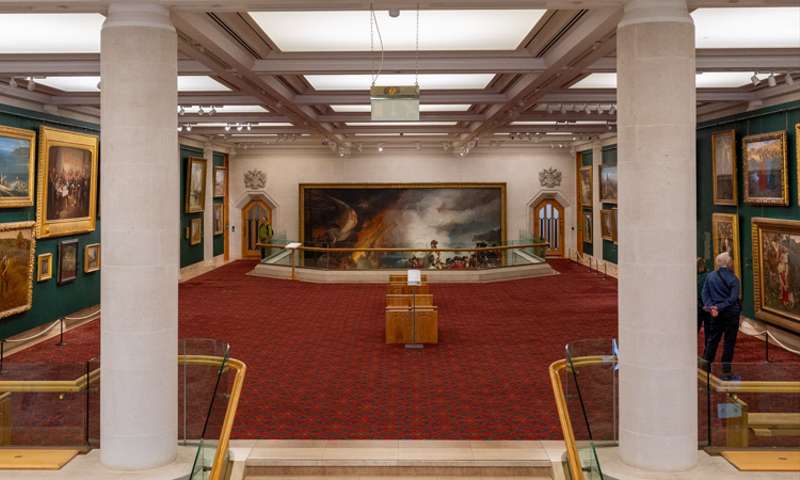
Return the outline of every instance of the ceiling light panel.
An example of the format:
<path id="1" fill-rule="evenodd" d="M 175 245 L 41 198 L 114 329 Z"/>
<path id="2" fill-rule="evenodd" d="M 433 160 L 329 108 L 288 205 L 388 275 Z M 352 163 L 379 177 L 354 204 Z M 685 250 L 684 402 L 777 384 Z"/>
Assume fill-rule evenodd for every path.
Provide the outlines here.
<path id="1" fill-rule="evenodd" d="M 705 72 L 696 74 L 696 88 L 737 88 L 750 84 L 753 72 Z M 614 89 L 617 85 L 617 73 L 596 73 L 588 76 L 571 87 L 577 89 Z M 763 80 L 770 76 L 767 74 L 758 74 L 758 77 Z"/>
<path id="2" fill-rule="evenodd" d="M 764 8 L 701 8 L 691 13 L 695 26 L 696 48 L 800 48 L 800 7 L 766 7 Z"/>
<path id="3" fill-rule="evenodd" d="M 259 105 L 224 105 L 222 106 L 215 106 L 216 112 L 219 113 L 266 113 L 269 111 Z M 185 113 L 193 114 L 199 112 L 199 106 L 195 105 L 196 106 L 188 106 L 184 107 Z M 204 105 L 204 109 L 207 109 L 208 105 Z"/>
<path id="4" fill-rule="evenodd" d="M 100 53 L 100 31 L 105 17 L 99 14 L 0 14 L 0 53 Z"/>
<path id="5" fill-rule="evenodd" d="M 420 104 L 420 112 L 467 112 L 472 105 L 470 104 L 444 104 L 440 105 L 432 104 Z M 371 112 L 371 105 L 331 105 L 331 108 L 337 113 L 366 112 Z"/>
<path id="6" fill-rule="evenodd" d="M 357 127 L 382 126 L 453 126 L 457 124 L 457 122 L 345 122 L 346 126 Z"/>
<path id="7" fill-rule="evenodd" d="M 100 81 L 100 76 L 60 76 L 58 77 L 52 77 L 36 78 L 36 82 L 49 87 L 67 92 L 95 92 L 100 90 L 96 87 Z M 230 89 L 208 76 L 179 76 L 177 79 L 178 91 L 184 92 L 199 91 L 230 91 Z"/>
<path id="8" fill-rule="evenodd" d="M 420 15 L 420 49 L 425 50 L 508 50 L 515 49 L 541 18 L 545 10 L 421 10 Z M 318 11 L 314 12 L 250 12 L 251 16 L 283 52 L 312 51 L 370 51 L 370 11 Z M 402 10 L 397 18 L 391 18 L 386 10 L 375 11 L 385 50 L 415 50 L 416 38 L 416 10 Z M 376 33 L 375 38 L 376 50 L 378 42 Z"/>
<path id="9" fill-rule="evenodd" d="M 419 85 L 422 90 L 460 89 L 484 89 L 492 80 L 494 74 L 420 74 L 419 79 Z M 315 90 L 369 90 L 372 80 L 371 75 L 306 75 L 305 77 Z M 408 85 L 413 86 L 415 82 L 415 76 L 406 74 L 391 74 L 387 75 L 380 75 L 377 82 L 378 86 L 401 86 Z"/>

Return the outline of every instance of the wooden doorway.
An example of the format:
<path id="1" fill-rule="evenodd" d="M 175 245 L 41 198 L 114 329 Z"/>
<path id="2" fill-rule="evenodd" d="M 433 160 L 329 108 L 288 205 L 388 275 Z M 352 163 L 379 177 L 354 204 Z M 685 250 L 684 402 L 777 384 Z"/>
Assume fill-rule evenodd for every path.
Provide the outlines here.
<path id="1" fill-rule="evenodd" d="M 542 200 L 533 207 L 533 215 L 534 237 L 543 239 L 550 244 L 546 251 L 546 256 L 551 256 L 564 257 L 564 231 L 565 227 L 564 214 L 564 207 L 555 199 L 549 198 Z"/>
<path id="2" fill-rule="evenodd" d="M 258 224 L 259 220 L 266 218 L 269 223 L 272 224 L 272 210 L 263 199 L 252 199 L 242 209 L 242 258 L 260 258 L 260 250 L 256 245 L 258 241 Z"/>

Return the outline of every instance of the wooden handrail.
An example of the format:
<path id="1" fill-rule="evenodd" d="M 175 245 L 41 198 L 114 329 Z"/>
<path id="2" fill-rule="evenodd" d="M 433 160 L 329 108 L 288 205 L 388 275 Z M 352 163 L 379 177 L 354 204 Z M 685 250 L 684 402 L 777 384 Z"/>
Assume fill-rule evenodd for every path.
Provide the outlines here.
<path id="1" fill-rule="evenodd" d="M 535 243 L 515 245 L 506 245 L 491 247 L 483 247 L 435 248 L 437 249 L 427 248 L 393 247 L 372 248 L 362 247 L 314 247 L 301 245 L 296 249 L 311 252 L 344 253 L 354 253 L 358 252 L 373 253 L 400 253 L 404 252 L 421 253 L 448 252 L 477 252 L 518 249 L 548 247 L 550 243 L 545 242 L 541 243 Z M 256 243 L 257 248 L 285 248 L 284 244 L 260 243 Z"/>

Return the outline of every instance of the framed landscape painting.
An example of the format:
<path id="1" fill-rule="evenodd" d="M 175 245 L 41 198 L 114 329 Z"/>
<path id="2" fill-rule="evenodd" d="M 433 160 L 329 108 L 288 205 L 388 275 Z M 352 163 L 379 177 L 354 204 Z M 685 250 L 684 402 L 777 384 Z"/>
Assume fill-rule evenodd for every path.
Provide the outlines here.
<path id="1" fill-rule="evenodd" d="M 78 267 L 78 249 L 79 243 L 78 239 L 73 239 L 60 242 L 59 247 L 59 261 L 58 284 L 61 285 L 74 281 L 77 277 Z"/>
<path id="2" fill-rule="evenodd" d="M 202 218 L 191 218 L 190 228 L 189 243 L 193 246 L 197 245 L 201 243 L 203 238 L 203 227 Z"/>
<path id="3" fill-rule="evenodd" d="M 590 166 L 580 167 L 579 174 L 579 192 L 582 206 L 589 207 L 593 205 L 593 196 L 592 187 L 593 183 L 592 174 L 592 167 Z"/>
<path id="4" fill-rule="evenodd" d="M 0 224 L 0 319 L 29 310 L 32 304 L 33 265 L 35 253 L 34 221 Z"/>
<path id="5" fill-rule="evenodd" d="M 763 218 L 752 218 L 754 307 L 756 316 L 759 319 L 800 334 L 800 221 Z"/>
<path id="6" fill-rule="evenodd" d="M 89 273 L 99 271 L 101 266 L 101 249 L 99 243 L 86 245 L 84 248 L 84 273 Z"/>
<path id="7" fill-rule="evenodd" d="M 95 231 L 96 222 L 98 155 L 98 141 L 97 136 L 54 129 L 41 126 L 39 136 L 39 163 L 37 202 L 37 238 L 55 237 Z"/>
<path id="8" fill-rule="evenodd" d="M 583 239 L 584 243 L 593 243 L 593 212 L 585 210 L 583 212 Z"/>
<path id="9" fill-rule="evenodd" d="M 214 197 L 224 197 L 225 193 L 225 188 L 227 172 L 227 168 L 216 166 L 214 168 Z"/>
<path id="10" fill-rule="evenodd" d="M 196 213 L 203 212 L 204 208 L 206 191 L 206 160 L 202 158 L 191 157 L 187 159 L 186 184 L 185 213 Z"/>
<path id="11" fill-rule="evenodd" d="M 736 135 L 735 130 L 727 130 L 729 131 L 715 132 L 712 135 L 712 177 L 713 203 L 716 205 L 722 205 L 737 206 L 737 182 Z"/>
<path id="12" fill-rule="evenodd" d="M 223 206 L 225 206 L 221 203 L 215 203 L 213 207 L 213 235 L 219 235 L 224 233 Z"/>
<path id="13" fill-rule="evenodd" d="M 603 203 L 610 203 L 617 204 L 617 166 L 605 165 L 599 166 L 600 178 L 600 201 Z"/>
<path id="14" fill-rule="evenodd" d="M 737 277 L 741 279 L 740 254 L 740 244 L 738 214 L 713 213 L 712 218 L 712 231 L 713 253 L 714 258 L 723 252 L 728 252 L 733 260 L 734 271 Z"/>
<path id="15" fill-rule="evenodd" d="M 616 243 L 617 239 L 617 209 L 603 209 L 601 212 L 601 226 L 602 238 L 605 240 L 611 241 Z"/>
<path id="16" fill-rule="evenodd" d="M 0 126 L 0 208 L 4 208 L 32 206 L 34 202 L 33 193 L 35 142 L 35 131 L 20 129 L 10 127 Z"/>
<path id="17" fill-rule="evenodd" d="M 52 260 L 53 256 L 52 253 L 46 253 L 38 256 L 37 259 L 37 281 L 41 282 L 49 280 L 52 278 Z"/>
<path id="18" fill-rule="evenodd" d="M 747 136 L 743 139 L 744 173 L 744 201 L 751 204 L 762 205 L 789 206 L 787 150 L 787 138 L 785 130 L 763 134 Z"/>

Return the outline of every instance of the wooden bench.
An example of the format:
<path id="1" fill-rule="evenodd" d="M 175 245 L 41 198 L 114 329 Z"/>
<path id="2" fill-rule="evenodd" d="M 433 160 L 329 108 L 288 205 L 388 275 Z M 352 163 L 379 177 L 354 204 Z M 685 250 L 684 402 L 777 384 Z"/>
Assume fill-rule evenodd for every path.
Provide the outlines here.
<path id="1" fill-rule="evenodd" d="M 429 294 L 409 295 L 411 294 L 386 294 L 386 307 L 410 307 L 414 305 L 419 306 L 433 306 L 433 295 Z"/>
<path id="2" fill-rule="evenodd" d="M 386 344 L 392 344 L 398 343 L 403 344 L 433 344 L 438 343 L 438 312 L 435 306 L 423 307 L 418 306 L 415 310 L 407 307 L 387 307 L 385 312 L 386 330 Z"/>
<path id="3" fill-rule="evenodd" d="M 387 294 L 394 295 L 398 294 L 402 294 L 409 295 L 413 293 L 420 295 L 420 294 L 425 295 L 430 294 L 430 286 L 426 284 L 421 285 L 416 287 L 411 287 L 406 284 L 397 283 L 393 283 L 388 285 Z"/>
<path id="4" fill-rule="evenodd" d="M 748 427 L 753 431 L 756 436 L 763 437 L 794 436 L 800 436 L 800 413 L 776 413 L 758 412 L 756 413 L 748 413 L 747 416 Z"/>

